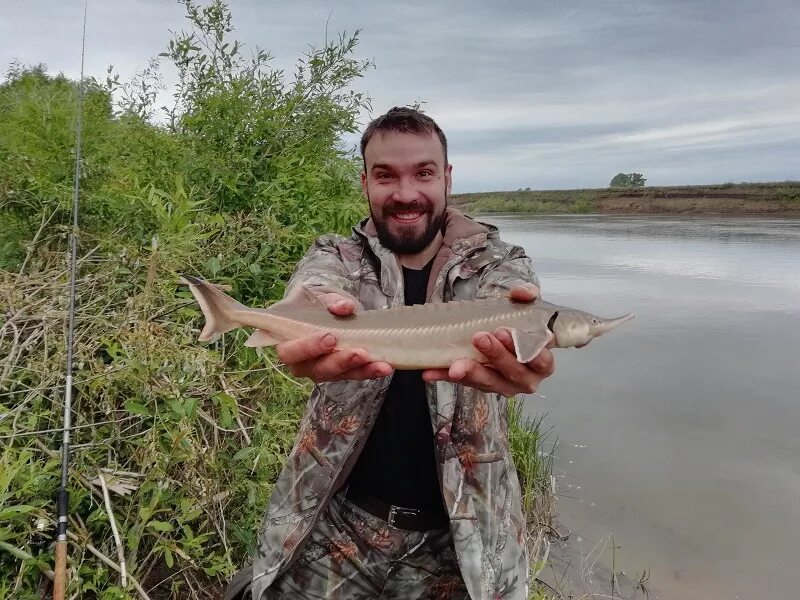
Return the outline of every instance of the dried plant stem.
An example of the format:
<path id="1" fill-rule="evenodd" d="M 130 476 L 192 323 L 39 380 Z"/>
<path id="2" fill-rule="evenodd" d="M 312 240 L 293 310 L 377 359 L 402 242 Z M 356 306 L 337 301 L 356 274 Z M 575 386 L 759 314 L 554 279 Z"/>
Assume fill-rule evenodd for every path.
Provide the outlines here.
<path id="1" fill-rule="evenodd" d="M 99 550 L 92 544 L 90 542 L 81 540 L 77 535 L 71 532 L 68 532 L 68 538 L 79 544 L 84 544 L 84 547 L 105 564 L 119 573 L 121 573 L 121 569 L 119 565 Z M 136 578 L 129 576 L 130 581 L 142 600 L 151 600 Z"/>
<path id="2" fill-rule="evenodd" d="M 127 578 L 128 578 L 123 548 L 121 540 L 116 523 L 106 482 L 102 472 L 98 471 L 98 477 L 102 490 L 106 511 L 108 515 L 113 535 L 116 545 L 122 584 L 123 588 L 127 587 Z"/>

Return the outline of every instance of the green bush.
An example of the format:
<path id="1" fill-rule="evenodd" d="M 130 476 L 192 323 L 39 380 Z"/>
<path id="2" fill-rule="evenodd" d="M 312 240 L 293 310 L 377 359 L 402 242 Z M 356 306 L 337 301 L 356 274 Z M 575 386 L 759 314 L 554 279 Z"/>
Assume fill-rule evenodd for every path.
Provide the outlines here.
<path id="1" fill-rule="evenodd" d="M 166 125 L 153 122 L 152 81 L 121 85 L 113 74 L 102 84 L 91 78 L 85 81 L 82 154 L 73 449 L 70 486 L 70 594 L 85 598 L 135 598 L 134 580 L 160 597 L 185 597 L 198 588 L 215 589 L 254 550 L 257 527 L 273 482 L 290 448 L 309 387 L 276 368 L 273 354 L 244 348 L 239 333 L 206 347 L 195 341 L 202 317 L 188 292 L 177 286 L 178 272 L 195 273 L 230 285 L 238 299 L 258 306 L 279 298 L 294 266 L 318 232 L 345 231 L 366 212 L 356 184 L 359 165 L 339 144 L 342 134 L 355 131 L 357 115 L 367 100 L 350 87 L 370 64 L 353 58 L 358 37 L 343 35 L 300 59 L 293 79 L 270 67 L 268 54 L 258 50 L 250 61 L 241 58 L 241 45 L 231 39 L 230 11 L 219 1 L 203 7 L 185 1 L 192 30 L 173 38 L 164 57 L 178 64 L 181 78 Z M 72 198 L 77 82 L 48 75 L 43 67 L 13 67 L 0 88 L 0 472 L 0 598 L 38 598 L 44 575 L 53 568 L 54 499 L 60 480 L 59 455 L 65 356 L 66 256 Z M 99 556 L 120 564 L 99 475 L 106 479 L 111 506 L 121 537 L 129 583 L 123 590 L 119 573 Z"/>

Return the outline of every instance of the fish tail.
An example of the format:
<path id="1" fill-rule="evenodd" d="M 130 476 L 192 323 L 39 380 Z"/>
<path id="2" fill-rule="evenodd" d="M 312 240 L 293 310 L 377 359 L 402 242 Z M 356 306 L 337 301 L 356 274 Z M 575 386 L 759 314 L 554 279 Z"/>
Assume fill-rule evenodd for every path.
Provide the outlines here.
<path id="1" fill-rule="evenodd" d="M 198 339 L 202 341 L 215 341 L 221 334 L 243 326 L 233 315 L 234 311 L 246 308 L 242 304 L 223 292 L 216 286 L 201 278 L 182 274 L 180 282 L 187 285 L 199 304 L 205 318 L 205 325 Z"/>

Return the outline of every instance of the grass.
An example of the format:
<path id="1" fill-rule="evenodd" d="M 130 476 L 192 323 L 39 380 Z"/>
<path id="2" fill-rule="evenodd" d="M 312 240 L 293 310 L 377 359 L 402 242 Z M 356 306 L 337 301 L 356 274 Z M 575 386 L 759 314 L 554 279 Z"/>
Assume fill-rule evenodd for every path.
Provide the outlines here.
<path id="1" fill-rule="evenodd" d="M 522 399 L 510 399 L 508 406 L 508 431 L 511 453 L 516 467 L 522 493 L 522 502 L 528 530 L 528 547 L 531 560 L 531 570 L 533 579 L 541 572 L 546 563 L 549 550 L 549 533 L 555 529 L 555 499 L 553 479 L 553 449 L 546 450 L 544 446 L 545 433 L 543 429 L 543 417 L 532 418 L 524 416 Z M 534 581 L 530 598 L 536 600 L 547 598 L 547 589 Z"/>

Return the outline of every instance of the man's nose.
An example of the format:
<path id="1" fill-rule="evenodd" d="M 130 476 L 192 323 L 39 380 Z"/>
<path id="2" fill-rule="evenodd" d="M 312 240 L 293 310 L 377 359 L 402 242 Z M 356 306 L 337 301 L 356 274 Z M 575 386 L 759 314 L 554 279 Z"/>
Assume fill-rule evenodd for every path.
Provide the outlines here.
<path id="1" fill-rule="evenodd" d="M 414 183 L 414 181 L 407 178 L 400 178 L 394 194 L 394 200 L 401 202 L 411 202 L 417 200 L 419 193 Z"/>

